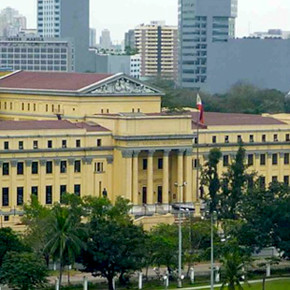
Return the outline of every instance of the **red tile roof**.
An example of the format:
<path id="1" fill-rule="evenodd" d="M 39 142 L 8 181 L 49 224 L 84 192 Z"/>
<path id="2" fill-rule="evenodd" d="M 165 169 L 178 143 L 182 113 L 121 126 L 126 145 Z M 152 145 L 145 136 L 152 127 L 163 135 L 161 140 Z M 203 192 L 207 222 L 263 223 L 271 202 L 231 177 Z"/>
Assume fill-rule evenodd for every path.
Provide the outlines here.
<path id="1" fill-rule="evenodd" d="M 248 126 L 255 125 L 280 125 L 285 124 L 283 125 L 287 124 L 283 122 L 278 120 L 271 117 L 266 117 L 259 115 L 246 114 L 232 113 L 223 113 L 209 112 L 205 112 L 204 115 L 204 126 L 238 126 L 240 125 L 245 126 L 250 125 Z M 193 123 L 193 127 L 196 128 L 197 119 L 198 117 L 198 113 L 196 112 L 191 112 Z"/>
<path id="2" fill-rule="evenodd" d="M 29 130 L 67 130 L 86 129 L 86 131 L 91 132 L 101 132 L 110 131 L 105 128 L 97 124 L 77 123 L 72 123 L 66 120 L 58 120 L 28 121 L 12 121 L 8 120 L 10 121 L 0 121 L 0 131 L 19 130 L 24 130 L 22 131 Z"/>
<path id="3" fill-rule="evenodd" d="M 72 73 L 50 72 L 34 72 L 20 71 L 6 76 L 0 80 L 0 88 L 19 89 L 46 90 L 76 91 L 98 82 L 113 75 L 107 74 L 83 73 Z"/>

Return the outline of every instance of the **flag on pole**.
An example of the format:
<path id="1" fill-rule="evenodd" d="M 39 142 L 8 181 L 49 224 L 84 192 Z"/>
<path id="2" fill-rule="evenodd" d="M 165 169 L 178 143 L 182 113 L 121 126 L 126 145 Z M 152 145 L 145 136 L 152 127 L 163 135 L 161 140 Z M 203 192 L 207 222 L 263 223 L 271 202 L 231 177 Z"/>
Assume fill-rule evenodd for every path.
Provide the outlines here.
<path id="1" fill-rule="evenodd" d="M 197 108 L 199 112 L 199 123 L 204 124 L 204 109 L 202 101 L 199 94 L 197 94 L 197 100 L 196 102 Z"/>

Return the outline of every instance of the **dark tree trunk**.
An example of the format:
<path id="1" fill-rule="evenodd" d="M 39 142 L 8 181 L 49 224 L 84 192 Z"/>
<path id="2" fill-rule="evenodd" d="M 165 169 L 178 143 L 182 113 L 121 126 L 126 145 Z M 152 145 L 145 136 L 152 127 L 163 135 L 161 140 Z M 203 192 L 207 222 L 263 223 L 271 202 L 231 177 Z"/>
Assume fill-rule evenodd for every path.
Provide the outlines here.
<path id="1" fill-rule="evenodd" d="M 112 278 L 111 276 L 107 278 L 108 284 L 108 289 L 111 290 L 116 290 L 114 289 L 113 280 L 113 276 Z"/>

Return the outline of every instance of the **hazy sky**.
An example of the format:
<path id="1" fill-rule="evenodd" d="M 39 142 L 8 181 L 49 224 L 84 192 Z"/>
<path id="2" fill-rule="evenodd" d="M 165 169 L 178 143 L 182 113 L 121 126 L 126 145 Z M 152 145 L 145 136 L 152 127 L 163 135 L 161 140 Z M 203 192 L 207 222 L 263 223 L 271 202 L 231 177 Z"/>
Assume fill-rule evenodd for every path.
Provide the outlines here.
<path id="1" fill-rule="evenodd" d="M 167 24 L 177 25 L 177 0 L 91 0 L 91 26 L 97 28 L 97 36 L 99 37 L 100 31 L 105 28 L 110 29 L 113 40 L 122 40 L 125 31 L 141 23 L 147 23 L 153 20 L 166 20 Z M 247 35 L 251 32 L 266 30 L 269 28 L 279 28 L 290 31 L 290 0 L 239 0 L 239 14 L 237 22 L 237 36 L 242 36 Z M 28 17 L 28 25 L 32 28 L 36 26 L 36 0 L 0 0 L 0 10 L 8 6 L 19 10 L 24 15 Z"/>

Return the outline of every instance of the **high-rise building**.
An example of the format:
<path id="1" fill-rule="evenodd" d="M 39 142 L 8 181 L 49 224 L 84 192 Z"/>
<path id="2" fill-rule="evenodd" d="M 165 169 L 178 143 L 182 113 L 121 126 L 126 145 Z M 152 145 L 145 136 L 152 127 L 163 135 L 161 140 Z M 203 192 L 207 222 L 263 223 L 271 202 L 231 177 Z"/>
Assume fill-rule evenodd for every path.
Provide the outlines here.
<path id="1" fill-rule="evenodd" d="M 26 29 L 26 17 L 19 14 L 19 12 L 12 8 L 8 7 L 4 9 L 3 9 L 0 14 L 0 36 L 8 37 L 15 36 L 21 31 L 21 30 Z"/>
<path id="2" fill-rule="evenodd" d="M 89 42 L 90 40 L 89 46 L 91 47 L 95 47 L 96 45 L 96 29 L 94 28 L 90 28 L 90 35 Z"/>
<path id="3" fill-rule="evenodd" d="M 180 45 L 179 52 L 179 83 L 182 87 L 199 89 L 203 87 L 207 79 L 207 51 L 209 43 L 220 42 L 226 42 L 230 39 L 235 37 L 235 19 L 237 16 L 237 0 L 179 0 L 178 14 L 179 18 L 179 41 Z"/>
<path id="4" fill-rule="evenodd" d="M 75 69 L 79 72 L 90 70 L 91 61 L 89 51 L 89 0 L 38 0 L 37 23 L 38 34 L 42 37 L 70 38 L 73 43 L 75 50 Z"/>
<path id="5" fill-rule="evenodd" d="M 26 36 L 22 36 L 5 38 L 0 38 L 0 70 L 9 70 L 13 71 L 17 70 L 34 71 L 70 72 L 74 72 L 74 50 L 71 44 L 71 42 L 64 39 L 53 38 L 45 39 L 38 37 L 34 37 L 30 35 Z"/>
<path id="6" fill-rule="evenodd" d="M 125 49 L 128 48 L 134 49 L 135 47 L 135 30 L 131 29 L 129 30 L 127 30 L 129 31 L 125 33 L 125 41 L 124 45 Z"/>
<path id="7" fill-rule="evenodd" d="M 178 34 L 177 27 L 173 26 L 168 26 L 163 22 L 154 21 L 147 25 L 143 24 L 135 28 L 135 46 L 141 57 L 141 77 L 152 77 L 159 76 L 164 78 L 176 80 L 177 79 L 178 65 Z"/>
<path id="8" fill-rule="evenodd" d="M 107 50 L 112 48 L 112 44 L 110 32 L 108 29 L 104 29 L 101 34 L 100 39 L 100 48 L 105 49 Z"/>

